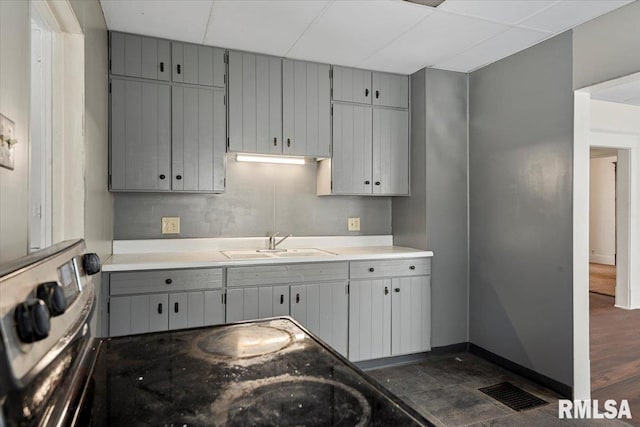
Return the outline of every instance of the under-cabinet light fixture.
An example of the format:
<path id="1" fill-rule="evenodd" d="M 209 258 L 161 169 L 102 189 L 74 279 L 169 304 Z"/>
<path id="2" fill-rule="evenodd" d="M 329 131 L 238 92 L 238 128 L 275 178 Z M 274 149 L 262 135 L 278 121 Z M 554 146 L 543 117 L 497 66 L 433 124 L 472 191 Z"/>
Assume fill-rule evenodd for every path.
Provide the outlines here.
<path id="1" fill-rule="evenodd" d="M 241 162 L 273 163 L 280 164 L 286 164 L 305 165 L 305 158 L 301 157 L 292 157 L 260 155 L 236 154 L 236 161 Z"/>

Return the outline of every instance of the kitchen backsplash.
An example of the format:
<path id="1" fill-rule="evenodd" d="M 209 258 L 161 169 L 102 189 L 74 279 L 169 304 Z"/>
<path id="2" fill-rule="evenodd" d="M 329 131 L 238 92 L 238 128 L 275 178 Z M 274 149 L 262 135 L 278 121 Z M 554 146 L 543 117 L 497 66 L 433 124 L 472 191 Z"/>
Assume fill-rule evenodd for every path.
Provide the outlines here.
<path id="1" fill-rule="evenodd" d="M 233 237 L 264 236 L 274 231 L 302 236 L 323 235 L 391 235 L 391 197 L 334 196 L 316 197 L 316 162 L 303 165 L 286 165 L 239 163 L 230 155 L 227 160 L 226 193 L 217 195 L 205 194 L 114 193 L 114 239 L 183 238 L 206 237 Z M 180 216 L 181 233 L 177 235 L 161 235 L 161 220 L 162 216 Z M 348 232 L 347 227 L 347 217 L 361 217 L 361 232 Z"/>

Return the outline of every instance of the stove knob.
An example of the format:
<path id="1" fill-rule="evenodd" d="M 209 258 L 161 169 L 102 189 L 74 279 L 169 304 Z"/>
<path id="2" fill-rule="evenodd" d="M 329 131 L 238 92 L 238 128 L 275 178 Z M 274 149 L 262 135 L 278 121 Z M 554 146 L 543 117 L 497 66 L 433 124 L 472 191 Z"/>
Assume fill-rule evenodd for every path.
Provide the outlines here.
<path id="1" fill-rule="evenodd" d="M 33 302 L 24 303 L 16 307 L 15 312 L 15 317 L 16 327 L 19 339 L 25 343 L 30 343 L 44 339 L 48 337 L 50 328 L 50 317 L 48 309 L 44 302 L 39 299 Z"/>
<path id="2" fill-rule="evenodd" d="M 37 298 L 43 300 L 48 308 L 51 316 L 58 316 L 64 313 L 67 307 L 67 304 L 63 289 L 57 282 L 49 282 L 38 285 L 36 293 Z"/>
<path id="3" fill-rule="evenodd" d="M 93 275 L 100 272 L 101 267 L 100 260 L 97 254 L 93 253 L 83 254 L 83 267 L 87 275 Z"/>

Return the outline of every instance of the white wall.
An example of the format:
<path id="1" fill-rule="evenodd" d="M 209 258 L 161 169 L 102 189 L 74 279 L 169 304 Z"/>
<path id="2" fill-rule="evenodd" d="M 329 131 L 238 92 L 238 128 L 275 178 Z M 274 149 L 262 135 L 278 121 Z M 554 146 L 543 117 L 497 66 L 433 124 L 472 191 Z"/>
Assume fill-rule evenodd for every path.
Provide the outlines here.
<path id="1" fill-rule="evenodd" d="M 615 167 L 614 163 L 618 157 L 606 157 L 592 158 L 590 162 L 590 195 L 589 230 L 590 262 L 611 265 L 615 265 L 616 240 L 615 235 Z"/>
<path id="2" fill-rule="evenodd" d="M 15 170 L 0 168 L 0 263 L 9 260 L 14 259 L 27 253 L 28 220 L 29 142 L 30 55 L 30 25 L 29 2 L 21 0 L 0 0 L 0 112 L 15 121 L 15 134 L 19 144 L 14 146 L 15 154 Z"/>
<path id="3" fill-rule="evenodd" d="M 590 127 L 592 131 L 600 131 L 618 133 L 640 134 L 640 106 L 631 105 L 611 102 L 598 100 L 591 100 L 591 122 Z"/>

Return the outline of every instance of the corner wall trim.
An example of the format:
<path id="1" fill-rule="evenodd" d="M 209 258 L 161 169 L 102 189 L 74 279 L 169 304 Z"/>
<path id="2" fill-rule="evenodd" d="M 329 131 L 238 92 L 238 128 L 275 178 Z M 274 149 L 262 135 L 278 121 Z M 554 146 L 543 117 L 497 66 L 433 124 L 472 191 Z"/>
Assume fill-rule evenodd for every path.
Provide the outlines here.
<path id="1" fill-rule="evenodd" d="M 509 360 L 503 357 L 489 351 L 472 343 L 469 343 L 469 352 L 485 359 L 493 363 L 511 371 L 521 376 L 531 380 L 552 390 L 561 395 L 562 397 L 571 398 L 573 394 L 573 388 L 570 386 L 562 383 L 523 366 Z"/>

